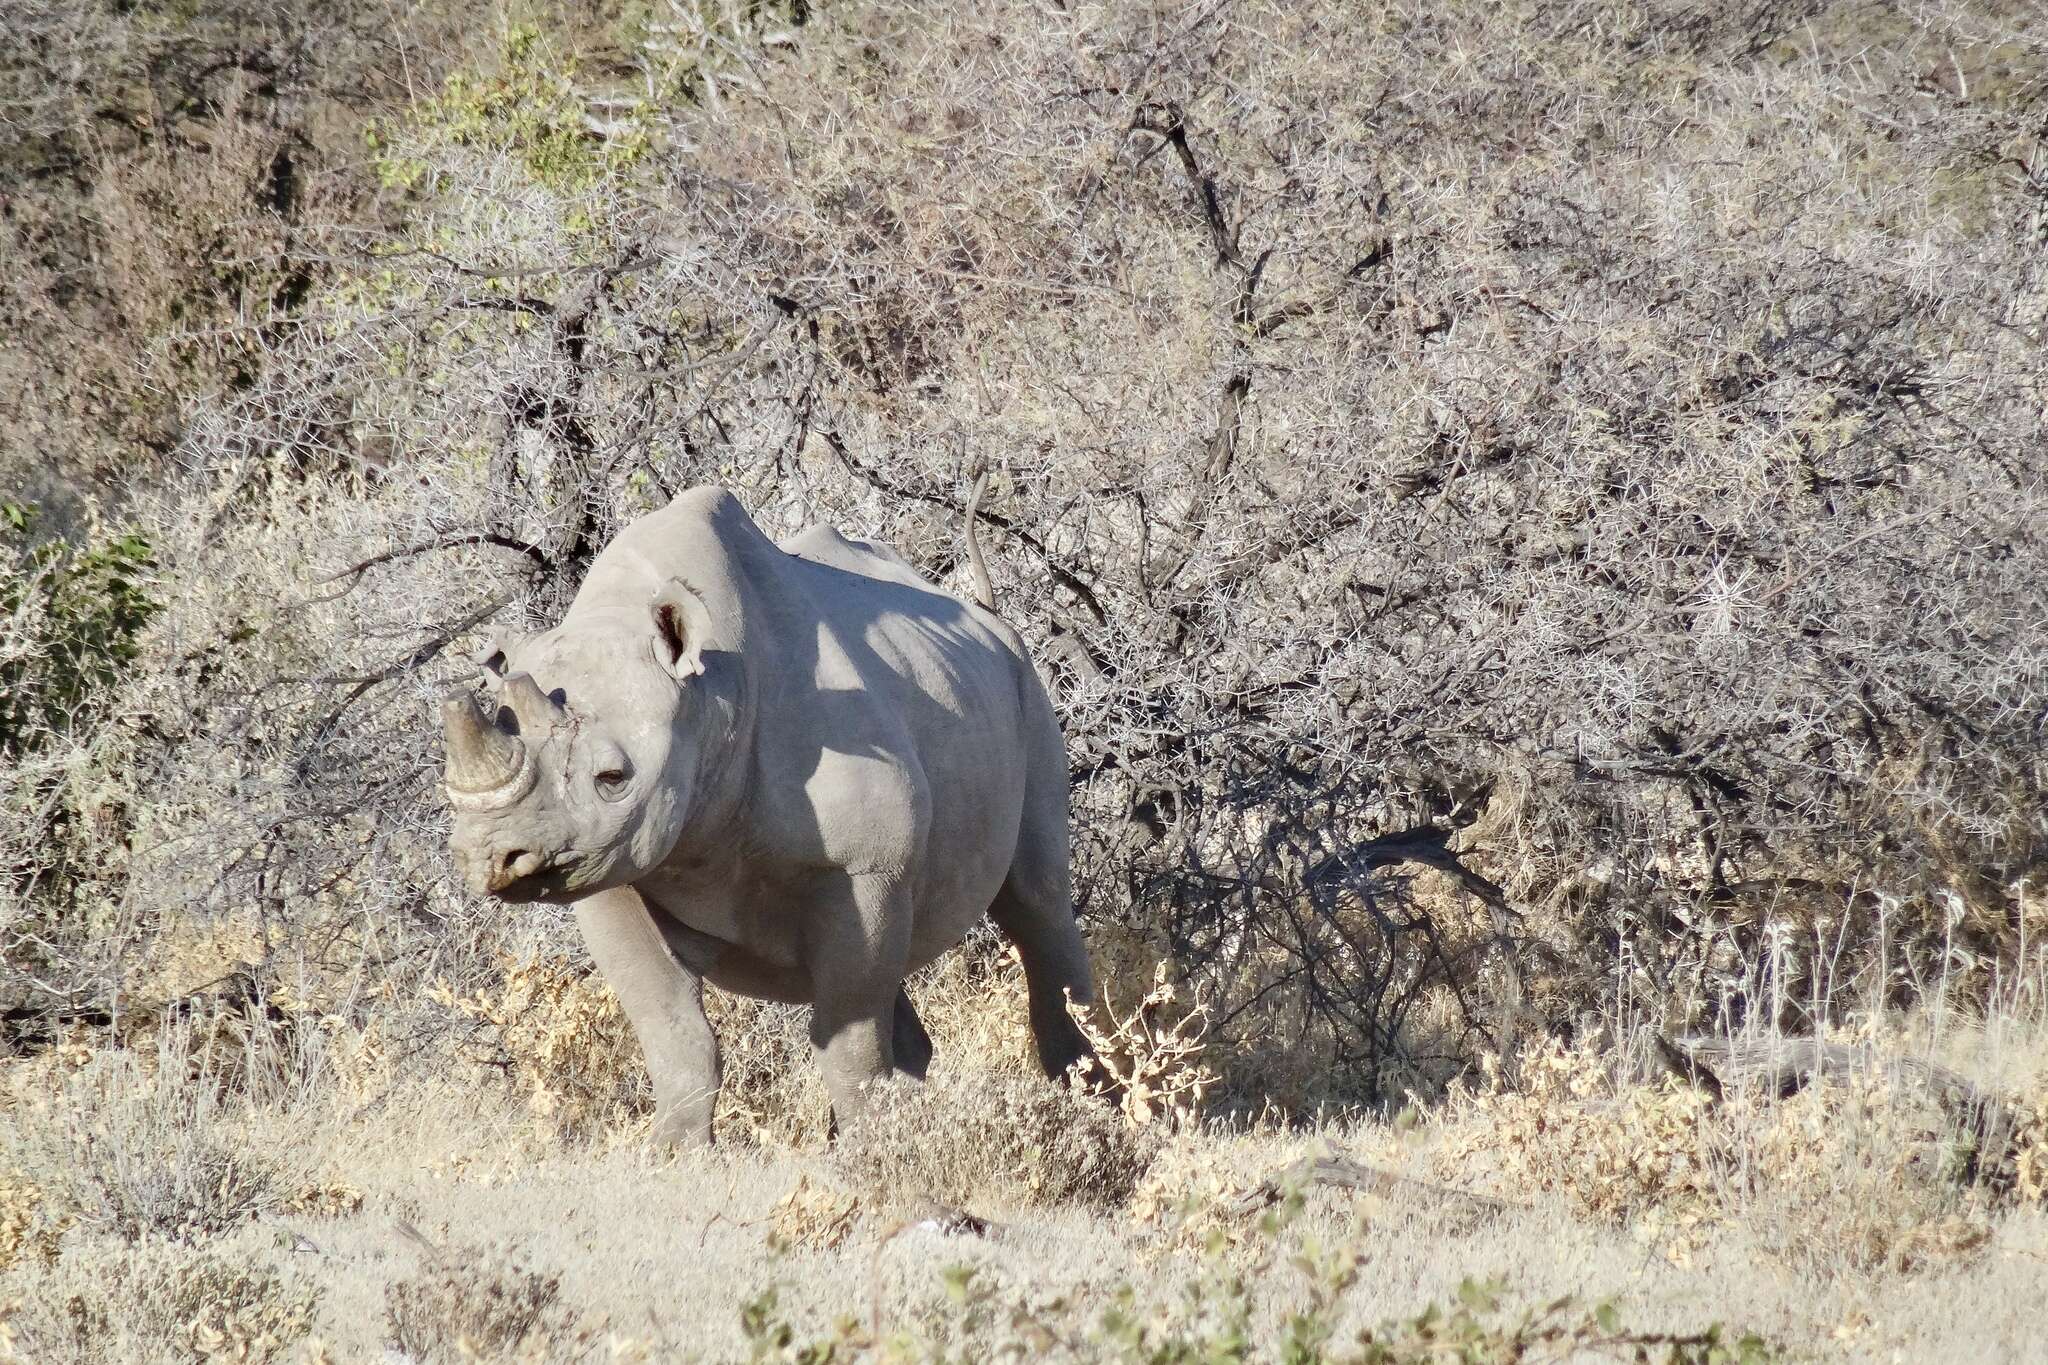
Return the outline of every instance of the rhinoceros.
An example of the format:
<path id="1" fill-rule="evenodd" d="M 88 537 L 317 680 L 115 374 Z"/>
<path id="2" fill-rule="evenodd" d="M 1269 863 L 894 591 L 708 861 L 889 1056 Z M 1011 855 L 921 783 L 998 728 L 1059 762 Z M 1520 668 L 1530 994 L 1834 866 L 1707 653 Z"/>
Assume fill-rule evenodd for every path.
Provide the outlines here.
<path id="1" fill-rule="evenodd" d="M 1040 1065 L 1057 1078 L 1091 1053 L 1066 1004 L 1093 999 L 1090 966 L 1070 901 L 1064 739 L 1020 637 L 990 611 L 944 593 L 890 549 L 817 527 L 778 546 L 725 489 L 696 489 L 625 527 L 597 558 L 558 627 L 521 641 L 488 647 L 482 662 L 496 704 L 488 709 L 467 689 L 442 704 L 453 855 L 471 889 L 503 901 L 571 904 L 592 958 L 619 998 L 650 1067 L 658 1142 L 708 1142 L 719 1075 L 718 1045 L 703 1008 L 702 982 L 750 996 L 812 1005 L 811 1030 L 837 1121 L 860 1111 L 866 1084 L 897 1071 L 923 1077 L 932 1045 L 901 983 L 954 945 L 986 914 L 1016 947 L 1026 977 L 1029 1018 Z"/>

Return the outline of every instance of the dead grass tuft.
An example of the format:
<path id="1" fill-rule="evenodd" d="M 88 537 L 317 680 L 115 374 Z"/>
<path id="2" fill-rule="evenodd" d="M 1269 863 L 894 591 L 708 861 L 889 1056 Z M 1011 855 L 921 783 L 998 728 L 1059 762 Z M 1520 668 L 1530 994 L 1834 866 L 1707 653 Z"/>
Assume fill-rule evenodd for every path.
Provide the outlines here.
<path id="1" fill-rule="evenodd" d="M 600 977 L 558 953 L 502 957 L 502 972 L 486 987 L 459 994 L 444 981 L 430 988 L 430 997 L 460 1017 L 479 1025 L 462 1048 L 464 1057 L 483 1074 L 502 1077 L 531 1115 L 562 1137 L 590 1137 L 613 1129 L 650 1109 L 651 1098 L 640 1049 L 614 993 Z"/>
<path id="2" fill-rule="evenodd" d="M 1109 1078 L 1120 1111 L 1131 1124 L 1142 1126 L 1158 1121 L 1180 1129 L 1195 1122 L 1201 1114 L 1204 1098 L 1219 1080 L 1216 1072 L 1207 1062 L 1209 1009 L 1200 998 L 1184 1009 L 1175 1009 L 1179 993 L 1170 980 L 1168 963 L 1156 965 L 1150 988 L 1127 1013 L 1106 1004 L 1092 1011 L 1069 1005 L 1070 1012 L 1096 1052 L 1094 1062 Z"/>
<path id="3" fill-rule="evenodd" d="M 48 1263 L 56 1258 L 59 1239 L 72 1220 L 66 1216 L 52 1214 L 42 1185 L 19 1169 L 0 1173 L 0 1271 L 26 1260 Z"/>
<path id="4" fill-rule="evenodd" d="M 186 1074 L 174 1049 L 140 1054 L 124 1049 L 108 1049 L 40 1094 L 22 1098 L 0 1118 L 0 1144 L 14 1167 L 35 1173 L 50 1215 L 133 1242 L 155 1236 L 190 1240 L 223 1232 L 277 1205 L 295 1180 L 276 1146 L 259 1151 L 242 1128 L 240 1102 L 212 1073 Z"/>
<path id="5" fill-rule="evenodd" d="M 1530 1050 L 1512 1086 L 1495 1056 L 1486 1057 L 1481 1086 L 1453 1093 L 1445 1120 L 1452 1137 L 1434 1156 L 1438 1173 L 1447 1176 L 1490 1165 L 1501 1185 L 1514 1192 L 1552 1192 L 1562 1195 L 1576 1210 L 1606 1222 L 1659 1229 L 1692 1227 L 1706 1220 L 1714 1209 L 1730 1158 L 1717 1125 L 1708 1122 L 1711 1101 L 1704 1093 L 1668 1076 L 1648 1085 L 1615 1086 L 1606 1057 L 1591 1050 L 1549 1042 Z"/>
<path id="6" fill-rule="evenodd" d="M 543 1131 L 557 1139 L 595 1141 L 619 1137 L 651 1112 L 652 1095 L 641 1050 L 615 994 L 603 978 L 564 952 L 533 951 L 501 955 L 496 972 L 462 992 L 437 981 L 429 997 L 472 1027 L 457 1049 L 479 1083 L 503 1084 Z M 720 1042 L 722 1074 L 715 1127 L 721 1142 L 791 1149 L 823 1142 L 829 1105 L 808 1035 L 806 1009 L 707 990 L 706 1010 Z"/>
<path id="7" fill-rule="evenodd" d="M 578 1313 L 563 1300 L 558 1276 L 530 1268 L 506 1251 L 486 1247 L 448 1247 L 431 1252 L 416 1275 L 386 1286 L 385 1319 L 390 1346 L 421 1365 L 489 1360 L 528 1361 L 575 1359 L 591 1349 L 593 1333 L 581 1324 Z"/>
<path id="8" fill-rule="evenodd" d="M 358 1187 L 339 1178 L 325 1177 L 300 1186 L 289 1193 L 280 1205 L 283 1212 L 313 1217 L 336 1217 L 359 1211 L 364 1203 L 364 1194 Z"/>
<path id="9" fill-rule="evenodd" d="M 130 1246 L 99 1244 L 32 1273 L 21 1282 L 27 1296 L 11 1323 L 12 1343 L 0 1335 L 0 1358 L 43 1365 L 158 1365 L 165 1361 L 250 1364 L 280 1360 L 312 1330 L 319 1295 L 316 1288 L 256 1261 L 156 1240 Z"/>
<path id="10" fill-rule="evenodd" d="M 815 1180 L 808 1173 L 800 1174 L 791 1189 L 775 1204 L 769 1216 L 774 1239 L 784 1245 L 811 1249 L 828 1250 L 839 1246 L 851 1234 L 864 1210 L 864 1204 L 858 1197 Z"/>
<path id="11" fill-rule="evenodd" d="M 706 1010 L 721 1045 L 722 1080 L 714 1118 L 718 1142 L 748 1146 L 788 1149 L 818 1146 L 824 1142 L 830 1104 L 808 1034 L 808 1009 L 707 990 Z"/>
<path id="12" fill-rule="evenodd" d="M 1836 1085 L 1814 1086 L 1784 1101 L 1752 1100 L 1730 1113 L 1722 1124 L 1738 1136 L 1747 1128 L 1746 1166 L 1730 1200 L 1766 1251 L 1812 1276 L 1884 1270 L 1908 1273 L 1974 1253 L 1989 1240 L 1989 1191 L 1965 1181 L 1953 1128 L 1918 1096 L 1903 1094 L 1892 1084 L 1858 1080 Z"/>
<path id="13" fill-rule="evenodd" d="M 935 1071 L 928 1082 L 890 1081 L 875 1087 L 868 1111 L 847 1125 L 833 1151 L 834 1159 L 855 1187 L 891 1199 L 930 1199 L 957 1207 L 1040 1206 L 1075 1203 L 1097 1207 L 1121 1206 L 1143 1174 L 1157 1143 L 1125 1123 L 1115 1109 L 1101 1100 L 1036 1079 L 974 1071 Z"/>
<path id="14" fill-rule="evenodd" d="M 2016 1195 L 2025 1202 L 2048 1205 L 2048 1094 L 2044 1094 L 2027 1106 L 2016 1135 L 2014 1169 Z"/>
<path id="15" fill-rule="evenodd" d="M 987 1071 L 1035 1077 L 1040 1075 L 1028 1022 L 1027 988 L 1021 966 L 1013 948 L 986 922 L 971 933 L 961 945 L 905 983 L 943 1065 L 975 1067 Z"/>

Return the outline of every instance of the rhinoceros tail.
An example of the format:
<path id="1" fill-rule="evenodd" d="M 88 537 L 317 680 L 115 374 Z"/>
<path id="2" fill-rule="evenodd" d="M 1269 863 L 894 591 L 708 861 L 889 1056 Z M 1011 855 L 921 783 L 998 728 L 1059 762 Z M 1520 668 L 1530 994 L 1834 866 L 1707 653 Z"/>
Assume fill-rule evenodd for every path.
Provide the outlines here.
<path id="1" fill-rule="evenodd" d="M 984 468 L 976 478 L 967 501 L 965 513 L 965 535 L 968 558 L 978 604 L 985 610 L 993 613 L 995 609 L 993 589 L 980 546 L 978 536 L 979 505 L 988 483 L 988 471 Z"/>

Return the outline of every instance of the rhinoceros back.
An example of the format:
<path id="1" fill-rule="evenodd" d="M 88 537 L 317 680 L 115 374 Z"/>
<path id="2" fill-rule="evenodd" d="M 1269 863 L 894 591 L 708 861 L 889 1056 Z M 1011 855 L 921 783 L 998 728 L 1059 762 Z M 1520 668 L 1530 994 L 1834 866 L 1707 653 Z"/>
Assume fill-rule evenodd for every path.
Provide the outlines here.
<path id="1" fill-rule="evenodd" d="M 820 524 L 778 543 L 782 550 L 801 559 L 869 577 L 935 592 L 943 591 L 923 576 L 892 547 L 885 544 L 848 537 L 828 525 Z"/>

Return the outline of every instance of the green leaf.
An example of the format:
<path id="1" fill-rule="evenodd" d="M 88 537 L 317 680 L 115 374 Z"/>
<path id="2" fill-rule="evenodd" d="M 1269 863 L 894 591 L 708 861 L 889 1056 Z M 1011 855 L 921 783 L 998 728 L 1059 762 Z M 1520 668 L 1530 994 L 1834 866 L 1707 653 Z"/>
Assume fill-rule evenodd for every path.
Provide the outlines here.
<path id="1" fill-rule="evenodd" d="M 1476 1281 L 1468 1278 L 1461 1281 L 1456 1293 L 1459 1303 L 1473 1312 L 1490 1314 L 1498 1310 L 1501 1286 L 1496 1281 Z"/>

